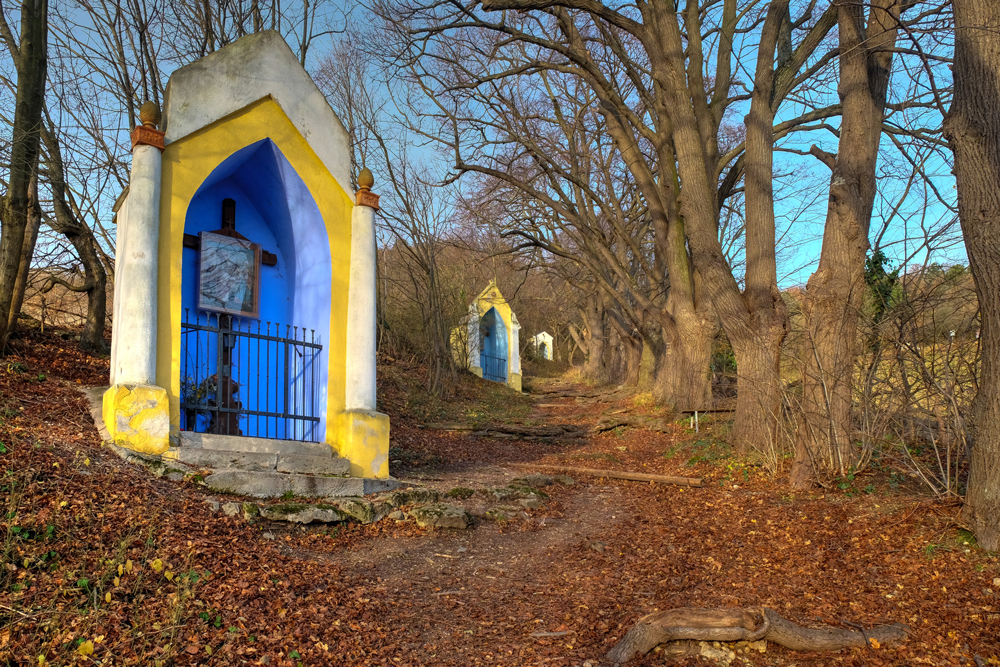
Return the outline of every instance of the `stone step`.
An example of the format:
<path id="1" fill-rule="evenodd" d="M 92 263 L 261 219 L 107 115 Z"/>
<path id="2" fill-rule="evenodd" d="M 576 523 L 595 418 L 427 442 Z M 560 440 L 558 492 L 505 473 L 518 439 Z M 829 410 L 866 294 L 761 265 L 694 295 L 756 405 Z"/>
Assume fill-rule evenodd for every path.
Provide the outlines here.
<path id="1" fill-rule="evenodd" d="M 278 455 L 276 470 L 282 473 L 294 473 L 324 475 L 350 475 L 350 461 L 346 459 L 304 455 Z"/>
<path id="2" fill-rule="evenodd" d="M 350 463 L 347 459 L 320 456 L 232 451 L 183 447 L 169 448 L 163 456 L 189 465 L 217 469 L 228 469 L 248 471 L 275 471 L 281 473 L 293 473 L 323 475 L 348 475 L 350 471 Z"/>
<path id="3" fill-rule="evenodd" d="M 270 454 L 300 455 L 333 458 L 333 451 L 329 444 L 323 443 L 223 435 L 181 431 L 180 436 L 180 447 L 188 448 Z"/>
<path id="4" fill-rule="evenodd" d="M 401 486 L 401 482 L 393 479 L 381 479 L 322 476 L 273 472 L 259 472 L 240 470 L 217 470 L 204 478 L 204 485 L 215 492 L 234 494 L 258 498 L 277 498 L 288 494 L 298 497 L 336 497 L 359 496 L 393 490 Z"/>
<path id="5" fill-rule="evenodd" d="M 278 454 L 274 454 L 181 447 L 171 447 L 163 454 L 163 458 L 175 460 L 188 465 L 211 468 L 217 468 L 236 469 L 252 471 L 274 471 L 277 467 Z"/>

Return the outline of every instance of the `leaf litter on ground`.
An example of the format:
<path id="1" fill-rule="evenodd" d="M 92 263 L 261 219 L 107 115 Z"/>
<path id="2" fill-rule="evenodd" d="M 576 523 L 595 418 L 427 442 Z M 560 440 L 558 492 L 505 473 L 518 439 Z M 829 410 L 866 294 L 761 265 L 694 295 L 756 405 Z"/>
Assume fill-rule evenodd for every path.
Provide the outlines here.
<path id="1" fill-rule="evenodd" d="M 471 532 L 427 532 L 406 521 L 331 527 L 272 525 L 211 512 L 201 487 L 153 478 L 102 447 L 78 387 L 106 382 L 107 361 L 84 355 L 66 340 L 25 330 L 0 373 L 0 480 L 4 504 L 0 590 L 0 653 L 19 664 L 228 665 L 488 665 L 599 665 L 607 651 L 642 614 L 674 607 L 771 607 L 804 626 L 907 622 L 914 633 L 902 646 L 801 655 L 778 647 L 738 655 L 744 665 L 847 665 L 972 664 L 973 658 L 1000 665 L 1000 565 L 960 528 L 958 505 L 913 495 L 872 477 L 874 492 L 792 495 L 759 467 L 734 459 L 714 432 L 692 434 L 680 423 L 668 434 L 635 427 L 589 437 L 586 444 L 564 445 L 485 439 L 459 433 L 432 433 L 416 428 L 427 416 L 408 409 L 401 388 L 383 380 L 380 399 L 392 418 L 396 474 L 433 478 L 443 490 L 471 477 L 500 482 L 522 474 L 504 464 L 530 462 L 705 477 L 702 490 L 580 477 L 575 485 L 546 487 L 551 499 L 526 519 L 505 523 L 483 521 Z M 590 402 L 545 398 L 544 404 L 567 403 L 567 408 L 518 409 L 517 419 L 594 424 L 603 411 L 628 407 L 622 399 Z M 470 413 L 485 394 L 497 418 L 496 388 L 464 376 L 452 411 Z M 419 367 L 394 368 L 400 376 L 421 377 Z M 662 664 L 652 652 L 634 665 Z"/>

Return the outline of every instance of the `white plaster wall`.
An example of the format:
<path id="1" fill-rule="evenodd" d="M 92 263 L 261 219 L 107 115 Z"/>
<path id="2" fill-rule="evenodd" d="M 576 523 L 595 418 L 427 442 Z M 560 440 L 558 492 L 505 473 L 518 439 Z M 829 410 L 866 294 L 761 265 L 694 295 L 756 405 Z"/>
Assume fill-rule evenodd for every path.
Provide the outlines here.
<path id="1" fill-rule="evenodd" d="M 177 70 L 171 75 L 165 92 L 162 127 L 166 133 L 165 140 L 170 143 L 197 131 L 226 116 L 269 96 L 281 107 L 343 189 L 351 195 L 349 137 L 344 127 L 312 80 L 302 67 L 278 32 L 268 31 L 246 36 L 195 62 Z"/>
<path id="2" fill-rule="evenodd" d="M 467 320 L 467 327 L 468 335 L 467 340 L 468 368 L 479 367 L 480 363 L 479 335 L 480 319 L 478 309 L 473 303 L 469 308 L 469 314 Z"/>
<path id="3" fill-rule="evenodd" d="M 532 338 L 533 349 L 537 352 L 544 343 L 546 347 L 545 359 L 552 360 L 552 351 L 553 337 L 548 333 L 543 331 Z"/>
<path id="4" fill-rule="evenodd" d="M 129 203 L 128 195 L 122 201 L 117 212 L 117 224 L 115 250 L 115 260 L 117 268 L 122 266 L 122 254 L 127 244 L 127 235 Z M 110 357 L 110 385 L 116 384 L 117 353 L 119 334 L 122 329 L 118 326 L 113 326 Z M 122 286 L 120 269 L 116 273 L 115 280 L 116 284 L 113 290 L 113 305 L 112 313 L 114 317 L 113 322 L 117 322 L 117 315 L 121 312 L 120 303 L 123 290 L 118 288 Z"/>

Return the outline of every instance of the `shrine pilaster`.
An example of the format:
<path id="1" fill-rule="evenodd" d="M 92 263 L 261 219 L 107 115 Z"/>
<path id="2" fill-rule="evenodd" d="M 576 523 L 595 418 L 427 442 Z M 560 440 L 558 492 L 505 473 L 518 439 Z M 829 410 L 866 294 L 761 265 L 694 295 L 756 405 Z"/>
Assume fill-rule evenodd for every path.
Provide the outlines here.
<path id="1" fill-rule="evenodd" d="M 156 103 L 146 102 L 140 110 L 141 125 L 134 129 L 131 136 L 133 157 L 128 196 L 119 212 L 116 250 L 115 323 L 112 345 L 111 372 L 111 388 L 104 394 L 103 408 L 105 424 L 114 442 L 134 450 L 149 453 L 160 453 L 169 445 L 169 415 L 166 389 L 156 386 L 159 232 L 162 151 L 164 147 L 164 133 L 156 128 L 162 116 Z"/>

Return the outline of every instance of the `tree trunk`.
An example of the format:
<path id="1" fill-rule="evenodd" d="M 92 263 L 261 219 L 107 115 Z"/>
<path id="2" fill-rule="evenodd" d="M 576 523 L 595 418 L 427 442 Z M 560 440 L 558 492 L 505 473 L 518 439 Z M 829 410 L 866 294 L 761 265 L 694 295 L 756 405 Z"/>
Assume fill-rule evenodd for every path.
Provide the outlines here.
<path id="1" fill-rule="evenodd" d="M 615 376 L 611 379 L 617 384 L 632 387 L 638 386 L 640 370 L 644 348 L 642 338 L 627 331 L 625 326 L 612 313 L 609 318 L 617 343 L 615 352 L 620 362 L 615 364 Z"/>
<path id="2" fill-rule="evenodd" d="M 747 224 L 746 235 L 747 269 L 745 288 L 741 299 L 728 298 L 720 299 L 718 309 L 736 360 L 737 370 L 737 396 L 736 415 L 732 441 L 735 448 L 742 453 L 756 451 L 773 461 L 777 443 L 782 395 L 780 372 L 781 346 L 788 329 L 787 311 L 777 286 L 775 223 L 773 186 L 774 108 L 772 101 L 774 87 L 776 46 L 782 26 L 789 21 L 789 0 L 772 0 L 761 34 L 750 110 L 746 117 L 745 186 Z"/>
<path id="3" fill-rule="evenodd" d="M 73 291 L 86 292 L 88 300 L 87 316 L 80 343 L 83 350 L 100 355 L 109 350 L 103 335 L 107 319 L 107 273 L 98 249 L 98 242 L 90 227 L 83 221 L 77 218 L 70 200 L 71 194 L 67 189 L 65 167 L 55 128 L 47 125 L 41 128 L 41 137 L 45 144 L 45 174 L 49 180 L 54 215 L 48 222 L 49 227 L 66 237 L 73 246 L 84 267 L 84 284 L 78 286 L 55 277 L 51 278 L 48 289 L 56 282 Z"/>
<path id="4" fill-rule="evenodd" d="M 713 336 L 716 328 L 708 318 L 687 308 L 677 308 L 672 317 L 664 317 L 662 321 L 664 338 L 666 345 L 657 366 L 655 395 L 657 399 L 672 406 L 678 411 L 698 409 L 702 410 L 710 408 L 712 404 L 710 367 Z"/>
<path id="5" fill-rule="evenodd" d="M 634 336 L 621 336 L 622 350 L 622 354 L 624 362 L 624 374 L 621 384 L 631 387 L 637 387 L 639 382 L 639 377 L 643 351 L 643 342 L 641 338 Z"/>
<path id="6" fill-rule="evenodd" d="M 41 212 L 39 204 L 38 192 L 37 164 L 31 179 L 29 189 L 29 205 L 27 213 L 27 222 L 17 276 L 14 286 L 10 311 L 7 323 L 8 336 L 13 329 L 20 314 L 30 271 L 31 262 L 41 223 Z"/>
<path id="7" fill-rule="evenodd" d="M 107 274 L 96 249 L 96 239 L 88 227 L 81 233 L 67 234 L 84 266 L 84 283 L 87 296 L 87 314 L 84 329 L 81 335 L 80 345 L 83 350 L 95 354 L 104 354 L 108 352 L 108 346 L 104 334 L 107 317 Z"/>
<path id="8" fill-rule="evenodd" d="M 809 278 L 804 309 L 806 327 L 803 355 L 803 395 L 790 482 L 794 488 L 807 488 L 815 474 L 846 475 L 857 462 L 857 452 L 852 443 L 852 389 L 858 332 L 858 318 L 865 291 L 864 268 L 871 215 L 876 191 L 876 166 L 892 60 L 891 48 L 895 45 L 901 3 L 896 0 L 877 0 L 872 4 L 866 29 L 863 5 L 843 0 L 837 0 L 840 47 L 840 74 L 839 91 L 843 106 L 838 156 L 831 156 L 814 147 L 813 153 L 832 167 L 828 212 L 818 270 Z"/>
<path id="9" fill-rule="evenodd" d="M 736 409 L 736 415 L 757 415 L 755 419 L 735 420 L 732 440 L 736 450 L 744 454 L 754 449 L 770 461 L 774 461 L 781 436 L 779 432 L 781 418 L 782 388 L 780 373 L 781 345 L 786 333 L 785 322 L 777 318 L 766 318 L 771 321 L 760 321 L 752 336 L 731 342 L 737 363 L 737 382 L 738 389 Z"/>
<path id="10" fill-rule="evenodd" d="M 945 122 L 945 134 L 954 152 L 959 214 L 980 305 L 982 364 L 979 390 L 973 405 L 972 431 L 974 437 L 969 481 L 963 516 L 974 531 L 980 546 L 991 551 L 1000 550 L 1000 191 L 997 186 L 1000 181 L 1000 103 L 1000 14 L 993 0 L 954 0 L 955 19 L 954 99 Z"/>
<path id="11" fill-rule="evenodd" d="M 600 295 L 595 293 L 588 297 L 585 310 L 583 311 L 584 321 L 586 329 L 585 334 L 587 342 L 586 349 L 587 358 L 584 367 L 584 375 L 599 383 L 607 383 L 607 371 L 604 357 L 606 340 L 604 326 L 604 310 Z"/>
<path id="12" fill-rule="evenodd" d="M 4 36 L 14 57 L 17 73 L 17 86 L 11 148 L 8 191 L 2 206 L 2 224 L 0 228 L 0 312 L 9 317 L 0 317 L 0 351 L 6 347 L 8 325 L 28 222 L 29 184 L 38 159 L 39 149 L 39 132 L 41 124 L 47 67 L 47 0 L 23 0 L 21 7 L 21 26 L 20 43 L 15 54 L 12 35 L 3 21 Z"/>

